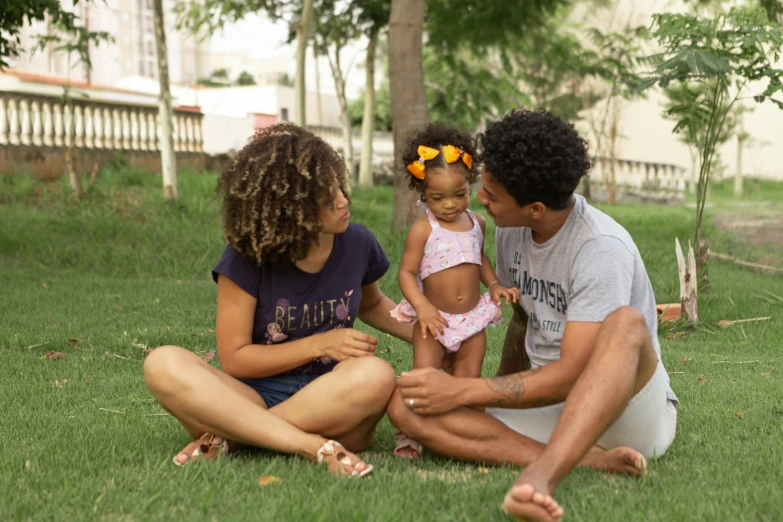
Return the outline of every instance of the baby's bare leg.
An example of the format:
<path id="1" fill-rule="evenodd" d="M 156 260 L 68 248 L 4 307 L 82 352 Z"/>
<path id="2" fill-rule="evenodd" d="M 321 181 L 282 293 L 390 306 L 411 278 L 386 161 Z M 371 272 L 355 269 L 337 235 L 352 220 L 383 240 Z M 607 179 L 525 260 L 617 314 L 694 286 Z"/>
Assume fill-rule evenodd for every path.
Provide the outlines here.
<path id="1" fill-rule="evenodd" d="M 486 336 L 483 330 L 462 343 L 458 351 L 454 354 L 453 369 L 453 375 L 456 377 L 468 377 L 475 378 L 481 376 L 481 371 L 486 349 Z"/>
<path id="2" fill-rule="evenodd" d="M 442 364 L 445 352 L 444 348 L 438 340 L 432 337 L 423 338 L 420 323 L 415 323 L 413 332 L 414 368 L 440 368 Z M 396 435 L 397 441 L 397 446 L 393 454 L 403 458 L 416 459 L 420 457 L 421 447 L 417 442 L 407 438 L 401 431 Z"/>
<path id="3" fill-rule="evenodd" d="M 443 360 L 445 351 L 443 345 L 435 338 L 431 336 L 424 339 L 419 322 L 414 325 L 413 334 L 414 369 L 431 367 L 440 369 Z"/>

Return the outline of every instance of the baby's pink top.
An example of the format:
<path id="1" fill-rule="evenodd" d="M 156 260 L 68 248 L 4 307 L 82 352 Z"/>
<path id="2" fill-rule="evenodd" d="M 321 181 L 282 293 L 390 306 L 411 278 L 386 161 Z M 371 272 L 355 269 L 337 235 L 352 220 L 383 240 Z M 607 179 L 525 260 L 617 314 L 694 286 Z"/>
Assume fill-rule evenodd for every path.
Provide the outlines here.
<path id="1" fill-rule="evenodd" d="M 432 274 L 465 263 L 482 265 L 482 254 L 483 234 L 476 218 L 470 210 L 466 210 L 474 224 L 471 230 L 464 232 L 455 232 L 441 227 L 437 219 L 427 207 L 426 211 L 428 219 L 432 227 L 432 231 L 424 248 L 424 255 L 421 261 L 419 271 L 419 280 L 422 281 Z"/>

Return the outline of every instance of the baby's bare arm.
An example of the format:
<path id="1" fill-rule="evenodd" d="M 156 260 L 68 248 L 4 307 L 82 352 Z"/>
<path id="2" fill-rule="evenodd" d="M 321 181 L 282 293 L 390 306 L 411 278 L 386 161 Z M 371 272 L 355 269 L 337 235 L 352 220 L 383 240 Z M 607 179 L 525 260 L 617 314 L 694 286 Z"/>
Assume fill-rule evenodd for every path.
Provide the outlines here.
<path id="1" fill-rule="evenodd" d="M 419 288 L 418 283 L 418 272 L 420 264 L 424 254 L 424 248 L 431 232 L 431 227 L 427 220 L 419 219 L 412 226 L 407 236 L 398 274 L 399 285 L 403 295 L 414 309 L 418 310 L 421 305 L 430 303 Z"/>

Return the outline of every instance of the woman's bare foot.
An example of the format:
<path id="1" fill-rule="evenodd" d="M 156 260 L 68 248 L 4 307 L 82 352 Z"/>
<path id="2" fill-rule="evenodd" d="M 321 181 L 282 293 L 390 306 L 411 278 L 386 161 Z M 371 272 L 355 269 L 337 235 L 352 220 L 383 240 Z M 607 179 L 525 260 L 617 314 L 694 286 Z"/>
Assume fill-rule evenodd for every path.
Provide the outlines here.
<path id="1" fill-rule="evenodd" d="M 599 471 L 615 473 L 627 473 L 638 477 L 647 472 L 647 463 L 645 457 L 639 452 L 629 447 L 619 447 L 608 450 L 604 450 L 594 445 L 588 452 L 582 460 L 581 465 L 590 467 Z"/>
<path id="2" fill-rule="evenodd" d="M 525 521 L 558 522 L 563 514 L 563 509 L 551 496 L 553 492 L 550 487 L 548 477 L 536 471 L 533 466 L 528 466 L 506 495 L 502 506 L 504 511 L 516 519 Z"/>
<path id="3" fill-rule="evenodd" d="M 225 455 L 230 451 L 229 442 L 222 437 L 212 434 L 206 433 L 199 438 L 193 441 L 177 454 L 173 459 L 174 464 L 181 466 L 197 459 L 212 460 L 216 459 L 220 455 Z"/>
<path id="4" fill-rule="evenodd" d="M 373 470 L 373 466 L 367 464 L 356 455 L 348 451 L 337 441 L 329 440 L 320 447 L 317 452 L 316 462 L 319 464 L 326 462 L 330 472 L 339 477 L 362 477 L 367 475 Z"/>

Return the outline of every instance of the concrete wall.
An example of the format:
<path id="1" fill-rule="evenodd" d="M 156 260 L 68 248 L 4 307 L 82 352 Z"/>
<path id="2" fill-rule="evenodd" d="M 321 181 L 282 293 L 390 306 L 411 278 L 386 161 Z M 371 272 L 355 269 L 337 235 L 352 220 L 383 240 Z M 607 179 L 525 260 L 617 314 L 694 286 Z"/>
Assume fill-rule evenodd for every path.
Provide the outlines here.
<path id="1" fill-rule="evenodd" d="M 0 145 L 0 173 L 26 172 L 44 180 L 56 179 L 65 174 L 64 148 L 53 147 Z M 95 164 L 101 166 L 107 164 L 117 154 L 122 154 L 130 167 L 143 168 L 157 173 L 161 172 L 160 152 L 138 151 L 118 151 L 94 149 L 75 149 L 73 155 L 75 170 L 80 173 L 85 174 L 91 172 Z M 204 153 L 179 152 L 177 156 L 177 165 L 178 169 L 190 167 L 199 170 L 204 170 L 208 159 Z"/>

